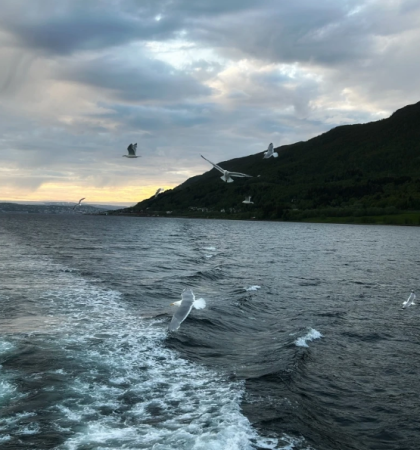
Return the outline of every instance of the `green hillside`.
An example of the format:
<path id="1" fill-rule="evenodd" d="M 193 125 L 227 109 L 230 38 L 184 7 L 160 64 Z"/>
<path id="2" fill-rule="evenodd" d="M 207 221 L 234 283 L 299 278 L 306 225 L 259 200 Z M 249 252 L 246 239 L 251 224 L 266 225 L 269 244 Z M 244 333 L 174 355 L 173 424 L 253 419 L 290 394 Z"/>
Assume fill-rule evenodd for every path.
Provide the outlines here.
<path id="1" fill-rule="evenodd" d="M 257 154 L 218 163 L 225 169 L 255 175 L 252 179 L 236 178 L 234 183 L 224 183 L 219 177 L 220 173 L 213 169 L 201 175 L 189 179 L 181 185 L 154 198 L 142 201 L 132 208 L 128 208 L 123 212 L 148 214 L 171 211 L 173 215 L 220 217 L 289 220 L 322 220 L 333 217 L 340 218 L 333 221 L 355 221 L 348 218 L 372 217 L 381 218 L 366 221 L 389 223 L 419 223 L 420 214 L 413 214 L 420 210 L 420 102 L 397 110 L 390 118 L 365 124 L 340 126 L 308 141 L 277 147 L 278 158 L 263 159 L 263 152 Z M 241 203 L 248 194 L 252 196 L 253 205 L 245 205 Z M 203 212 L 196 208 L 207 208 Z M 212 160 L 211 155 L 203 155 Z"/>

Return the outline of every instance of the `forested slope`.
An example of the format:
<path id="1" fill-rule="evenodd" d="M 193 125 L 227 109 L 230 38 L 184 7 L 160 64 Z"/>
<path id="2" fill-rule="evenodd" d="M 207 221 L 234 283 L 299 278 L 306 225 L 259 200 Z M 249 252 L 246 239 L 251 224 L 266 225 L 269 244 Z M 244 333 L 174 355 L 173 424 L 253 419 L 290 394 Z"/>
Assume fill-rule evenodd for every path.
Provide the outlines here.
<path id="1" fill-rule="evenodd" d="M 236 178 L 234 183 L 225 183 L 220 180 L 220 173 L 213 169 L 201 175 L 189 179 L 179 186 L 158 196 L 141 202 L 124 212 L 157 211 L 171 211 L 175 214 L 195 215 L 196 208 L 207 208 L 206 214 L 220 215 L 222 209 L 241 218 L 255 217 L 269 219 L 298 220 L 323 214 L 334 216 L 358 215 L 393 214 L 403 211 L 420 210 L 420 102 L 397 110 L 390 118 L 365 124 L 340 126 L 310 140 L 276 148 L 278 158 L 263 159 L 263 153 L 248 156 L 218 163 L 225 169 L 250 174 L 253 178 Z M 251 195 L 255 205 L 245 205 L 241 203 L 247 195 Z M 210 159 L 212 155 L 204 155 Z"/>

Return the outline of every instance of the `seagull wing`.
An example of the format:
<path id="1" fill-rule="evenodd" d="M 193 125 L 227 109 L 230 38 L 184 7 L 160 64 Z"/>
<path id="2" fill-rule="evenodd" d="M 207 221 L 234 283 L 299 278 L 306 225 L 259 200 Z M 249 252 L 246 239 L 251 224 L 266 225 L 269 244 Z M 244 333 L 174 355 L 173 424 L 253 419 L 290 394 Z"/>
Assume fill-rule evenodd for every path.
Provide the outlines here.
<path id="1" fill-rule="evenodd" d="M 407 300 L 403 302 L 403 308 L 410 306 L 416 297 L 414 293 L 412 291 L 409 296 Z"/>
<path id="2" fill-rule="evenodd" d="M 407 298 L 406 306 L 410 306 L 413 302 L 415 298 L 416 297 L 414 293 L 411 293 L 408 299 Z"/>
<path id="3" fill-rule="evenodd" d="M 189 314 L 193 306 L 195 299 L 194 295 L 191 289 L 185 289 L 182 294 L 182 298 L 180 306 L 177 309 L 172 318 L 169 328 L 170 331 L 174 331 L 178 329 L 181 324 L 186 318 Z"/>
<path id="4" fill-rule="evenodd" d="M 229 172 L 230 177 L 231 176 L 238 177 L 253 177 L 253 176 L 241 173 L 235 172 Z"/>
<path id="5" fill-rule="evenodd" d="M 202 155 L 200 156 L 211 164 L 218 170 L 222 173 L 224 173 L 224 169 L 223 169 L 219 166 L 218 165 L 213 163 L 207 159 L 203 156 Z"/>
<path id="6" fill-rule="evenodd" d="M 78 203 L 75 204 L 73 208 L 73 210 L 77 209 L 75 208 L 81 205 L 81 202 L 86 198 L 81 198 Z"/>

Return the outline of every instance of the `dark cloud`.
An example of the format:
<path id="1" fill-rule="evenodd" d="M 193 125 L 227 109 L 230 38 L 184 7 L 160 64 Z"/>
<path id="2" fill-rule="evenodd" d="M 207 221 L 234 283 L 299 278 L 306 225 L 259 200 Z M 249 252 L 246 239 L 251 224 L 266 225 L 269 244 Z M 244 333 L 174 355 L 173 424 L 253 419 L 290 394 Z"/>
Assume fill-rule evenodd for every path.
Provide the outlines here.
<path id="1" fill-rule="evenodd" d="M 145 3 L 133 10 L 124 11 L 124 2 L 110 2 L 106 0 L 91 2 L 76 0 L 49 1 L 35 0 L 29 3 L 21 0 L 6 1 L 2 5 L 2 12 L 0 23 L 3 29 L 7 31 L 16 38 L 17 43 L 22 46 L 39 50 L 51 54 L 59 54 L 63 55 L 82 50 L 96 50 L 125 44 L 136 40 L 168 38 L 178 28 L 171 20 L 156 20 L 159 8 L 159 2 L 153 7 L 153 2 Z"/>
<path id="2" fill-rule="evenodd" d="M 124 101 L 164 100 L 168 101 L 186 98 L 210 95 L 212 90 L 198 82 L 190 76 L 161 61 L 151 59 L 138 54 L 132 61 L 128 61 L 118 57 L 111 56 L 95 58 L 87 61 L 77 61 L 70 63 L 58 72 L 58 77 L 109 90 L 115 93 L 115 96 Z"/>
<path id="3" fill-rule="evenodd" d="M 97 50 L 125 44 L 135 41 L 158 40 L 170 39 L 177 36 L 179 32 L 194 28 L 198 19 L 202 17 L 208 18 L 243 10 L 256 3 L 250 0 L 223 2 L 219 1 L 209 2 L 200 0 L 196 1 L 169 1 L 165 0 L 147 1 L 124 0 L 111 2 L 107 0 L 97 0 L 93 2 L 77 0 L 60 0 L 59 3 L 53 0 L 34 0 L 29 3 L 23 0 L 5 0 L 2 4 L 2 13 L 0 20 L 1 27 L 14 36 L 19 45 L 49 53 L 63 55 L 82 50 Z"/>
<path id="4" fill-rule="evenodd" d="M 61 0 L 59 4 L 51 0 L 34 0 L 29 3 L 22 0 L 6 0 L 2 6 L 0 24 L 14 36 L 21 45 L 50 53 L 63 55 L 82 50 L 99 50 L 139 41 L 163 41 L 181 36 L 188 40 L 214 48 L 231 58 L 247 56 L 268 61 L 287 63 L 296 62 L 333 66 L 348 61 L 372 60 L 377 52 L 377 38 L 400 33 L 402 29 L 417 28 L 416 14 L 420 13 L 420 5 L 413 0 L 398 1 L 394 0 L 379 1 L 355 0 L 349 1 L 323 0 L 316 2 L 312 0 L 299 0 L 292 2 L 272 0 L 215 0 L 211 2 L 204 0 L 159 0 L 146 2 L 142 0 L 123 0 L 111 2 L 104 0 L 89 2 L 78 0 Z"/>
<path id="5" fill-rule="evenodd" d="M 360 0 L 352 2 L 339 2 L 332 0 L 317 2 L 310 0 L 301 0 L 293 2 L 266 2 L 264 7 L 232 14 L 228 20 L 214 21 L 203 20 L 191 29 L 191 38 L 217 47 L 229 55 L 238 57 L 246 55 L 256 58 L 276 62 L 305 62 L 331 64 L 348 59 L 360 58 L 367 54 L 373 45 L 371 31 L 365 17 L 350 13 L 359 5 L 363 5 L 364 1 Z"/>

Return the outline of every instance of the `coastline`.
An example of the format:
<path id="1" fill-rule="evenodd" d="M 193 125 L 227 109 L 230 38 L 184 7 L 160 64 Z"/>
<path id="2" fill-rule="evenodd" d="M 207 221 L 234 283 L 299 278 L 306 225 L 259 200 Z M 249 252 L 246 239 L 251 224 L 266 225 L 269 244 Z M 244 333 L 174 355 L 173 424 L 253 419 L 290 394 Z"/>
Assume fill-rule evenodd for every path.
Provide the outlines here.
<path id="1" fill-rule="evenodd" d="M 157 211 L 153 213 L 109 213 L 106 215 L 113 216 L 138 217 L 171 218 L 200 219 L 219 220 L 233 220 L 252 221 L 275 222 L 298 223 L 322 223 L 337 224 L 360 225 L 382 225 L 405 226 L 420 226 L 420 213 L 418 212 L 396 214 L 392 215 L 370 216 L 357 216 L 335 217 L 310 217 L 299 220 L 286 220 L 255 217 L 250 218 L 232 214 L 226 215 L 222 215 L 218 214 L 210 215 L 208 213 L 200 215 L 198 214 L 193 215 L 173 214 L 161 214 Z"/>

